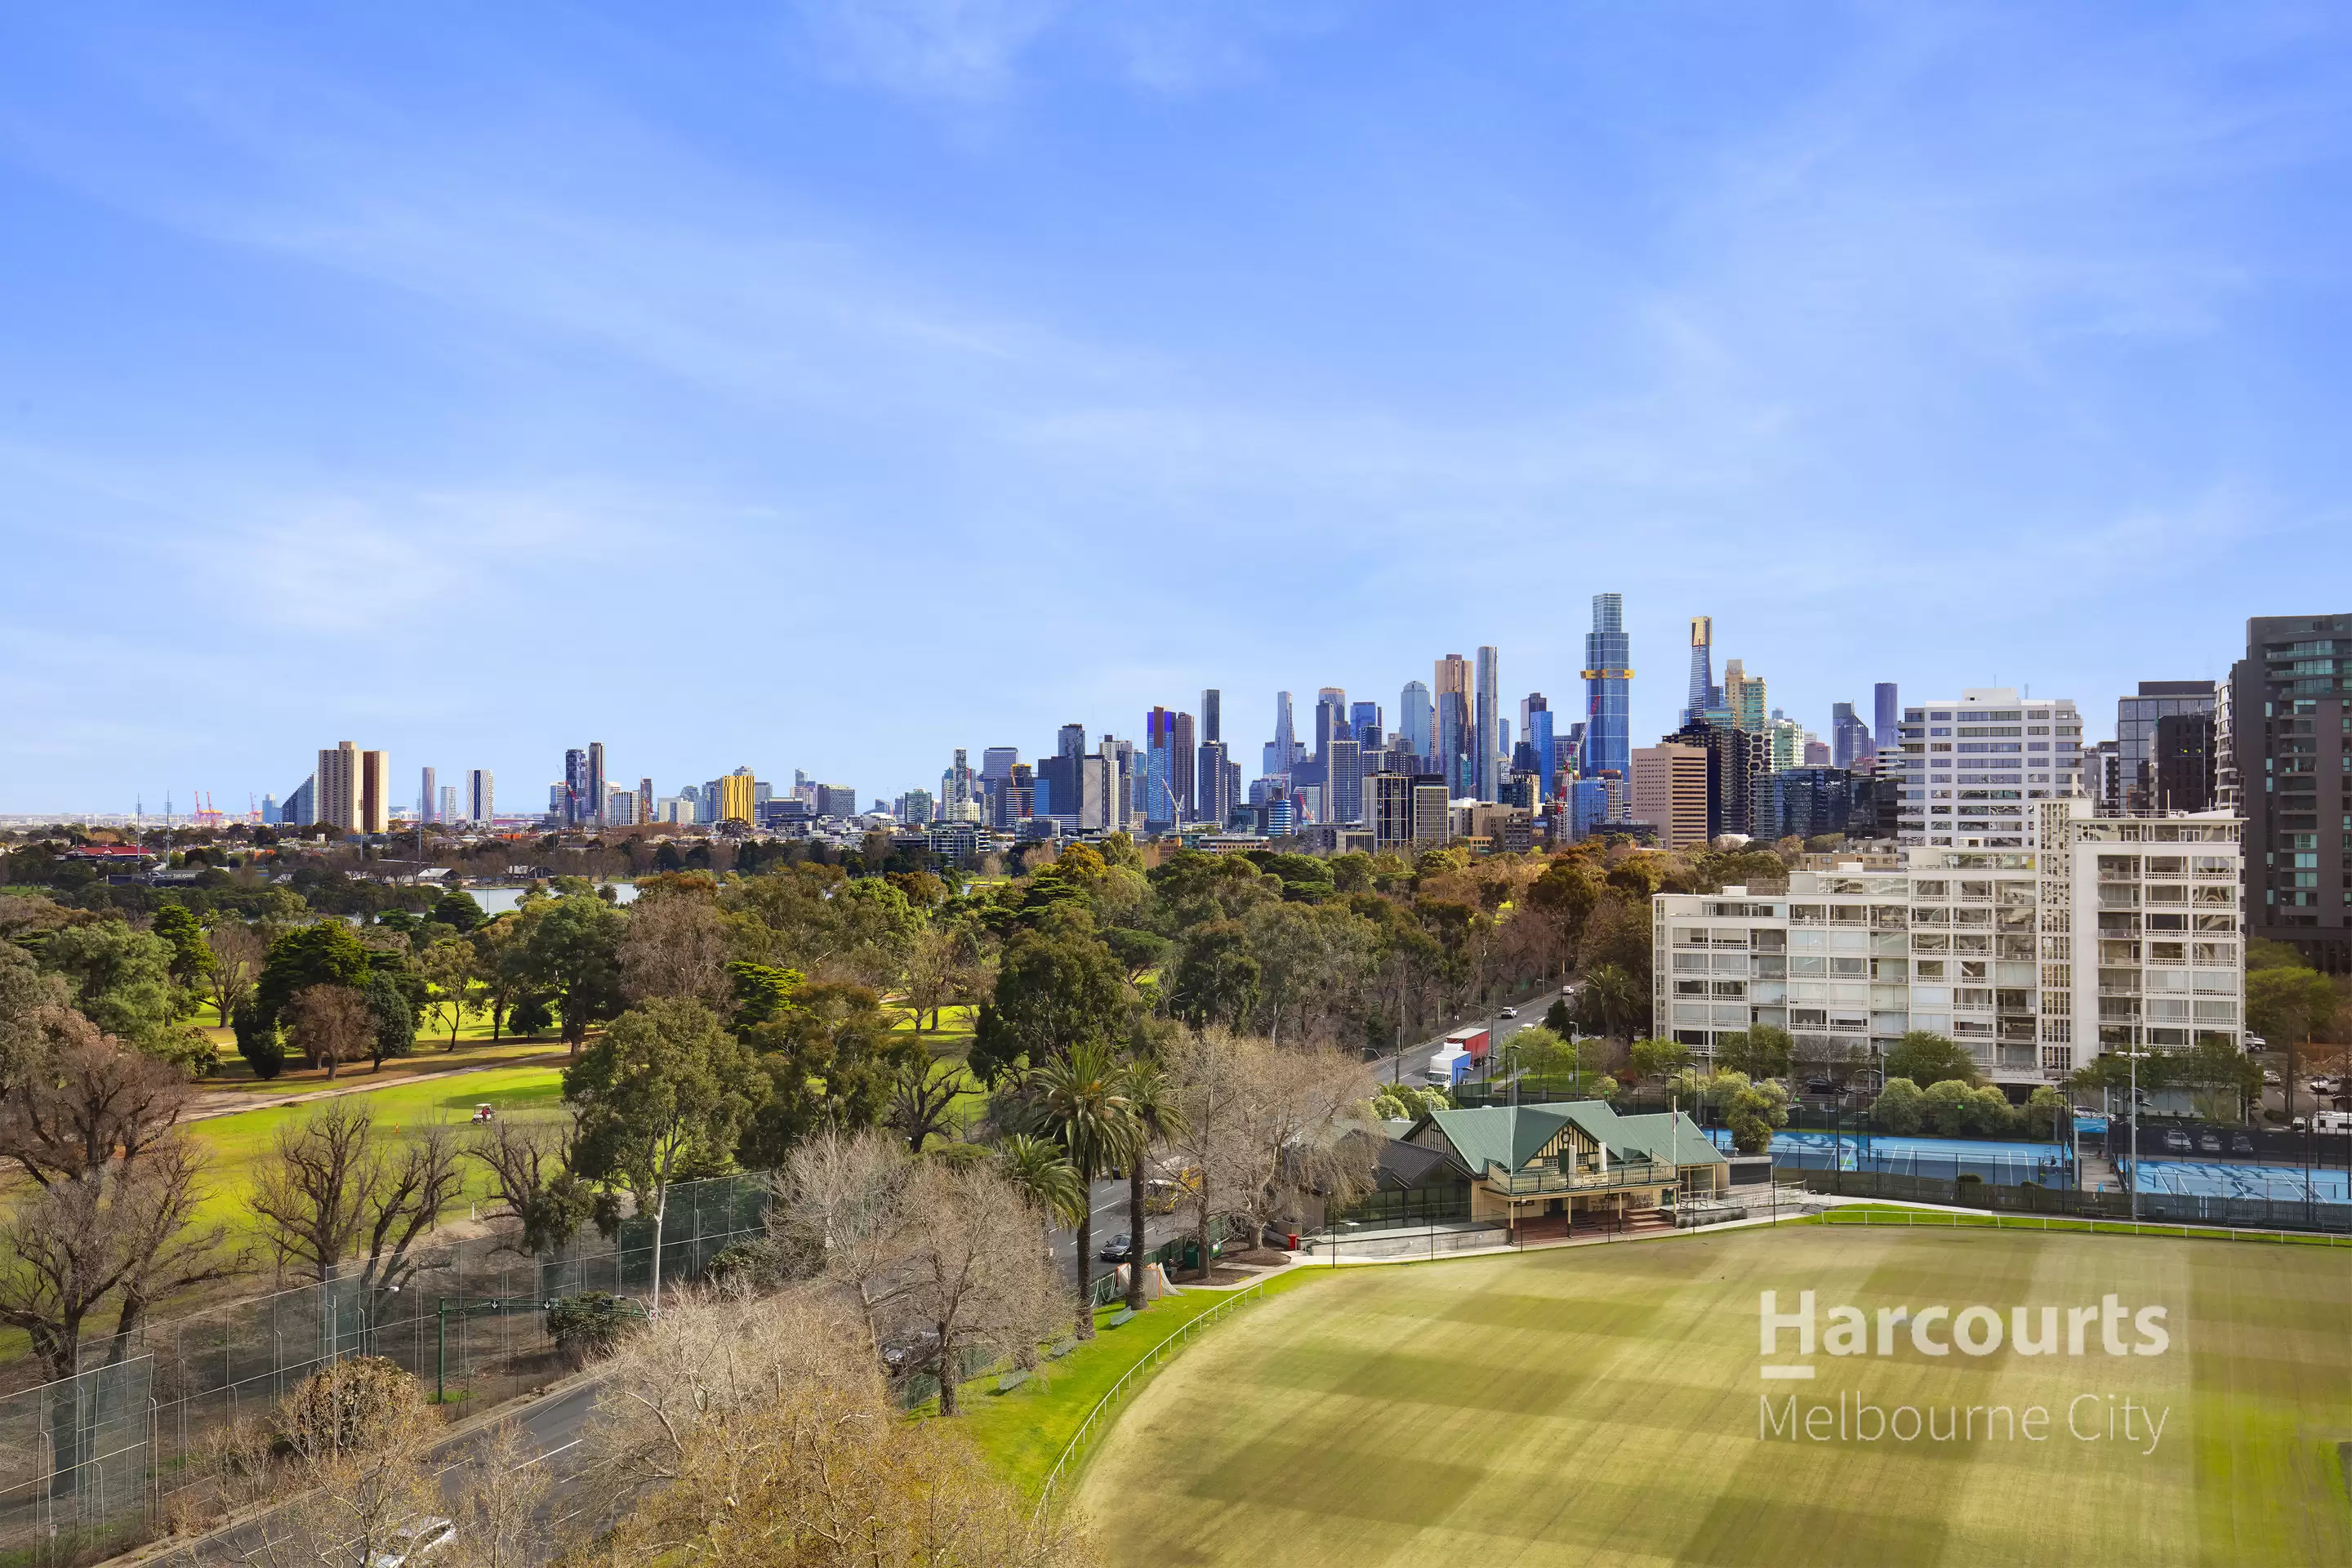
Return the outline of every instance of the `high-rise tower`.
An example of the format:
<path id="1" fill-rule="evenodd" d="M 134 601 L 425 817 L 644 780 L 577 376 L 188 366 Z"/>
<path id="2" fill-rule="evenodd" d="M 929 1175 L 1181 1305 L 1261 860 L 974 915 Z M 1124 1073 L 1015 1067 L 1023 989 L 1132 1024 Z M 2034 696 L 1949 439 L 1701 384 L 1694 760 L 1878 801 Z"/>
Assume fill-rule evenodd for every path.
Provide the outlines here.
<path id="1" fill-rule="evenodd" d="M 1630 681 L 1634 673 L 1630 665 L 1630 638 L 1623 629 L 1622 595 L 1603 592 L 1593 596 L 1591 627 L 1586 640 L 1585 668 L 1580 673 L 1587 684 L 1587 714 L 1582 766 L 1586 777 L 1611 772 L 1624 780 L 1630 768 Z"/>
<path id="2" fill-rule="evenodd" d="M 1690 662 L 1686 704 L 1683 718 L 1685 724 L 1703 719 L 1708 708 L 1715 706 L 1712 669 L 1712 616 L 1699 616 L 1690 619 Z"/>
<path id="3" fill-rule="evenodd" d="M 1475 703 L 1475 760 L 1477 796 L 1483 802 L 1497 801 L 1506 761 L 1504 732 L 1499 721 L 1499 654 L 1496 646 L 1481 646 L 1476 652 Z"/>
<path id="4" fill-rule="evenodd" d="M 1432 755 L 1433 711 L 1430 689 L 1419 680 L 1407 682 L 1401 691 L 1397 737 L 1418 756 L 1425 759 Z"/>

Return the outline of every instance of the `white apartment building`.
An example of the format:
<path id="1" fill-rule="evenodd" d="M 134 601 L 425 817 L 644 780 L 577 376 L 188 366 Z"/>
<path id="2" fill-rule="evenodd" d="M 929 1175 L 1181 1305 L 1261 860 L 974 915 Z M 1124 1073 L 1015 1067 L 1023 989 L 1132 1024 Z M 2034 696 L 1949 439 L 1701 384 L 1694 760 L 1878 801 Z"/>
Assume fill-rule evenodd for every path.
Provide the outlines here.
<path id="1" fill-rule="evenodd" d="M 1905 706 L 1901 726 L 1901 755 L 1879 757 L 1879 767 L 1902 779 L 1898 842 L 1963 848 L 2032 848 L 2038 829 L 2034 803 L 2075 790 L 2083 723 L 2073 700 L 2021 700 L 2014 688 L 1968 689 L 1960 698 Z"/>
<path id="2" fill-rule="evenodd" d="M 2035 836 L 2047 849 L 1907 847 L 1895 867 L 1846 861 L 1834 869 L 1791 872 L 1787 894 L 1659 894 L 1654 900 L 1654 1026 L 1706 1057 L 1720 1036 L 1764 1024 L 1788 1029 L 1803 1061 L 1871 1062 L 1913 1028 L 1944 1035 L 1965 1046 L 1994 1083 L 2026 1085 L 2061 1079 L 2098 1053 L 2126 1048 L 2182 1049 L 2207 1037 L 2241 1044 L 2243 958 L 2236 904 L 2243 820 L 2224 812 L 2160 817 L 2094 816 L 2090 800 L 2072 795 L 2039 803 Z"/>

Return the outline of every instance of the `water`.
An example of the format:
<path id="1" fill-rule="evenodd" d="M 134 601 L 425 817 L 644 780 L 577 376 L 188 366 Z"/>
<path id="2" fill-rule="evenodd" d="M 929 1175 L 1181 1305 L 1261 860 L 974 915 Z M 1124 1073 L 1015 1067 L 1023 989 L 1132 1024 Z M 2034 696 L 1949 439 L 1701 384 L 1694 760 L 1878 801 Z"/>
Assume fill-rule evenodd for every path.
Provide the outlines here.
<path id="1" fill-rule="evenodd" d="M 469 887 L 465 889 L 487 915 L 494 916 L 513 910 L 519 907 L 524 889 L 519 888 Z M 633 882 L 616 881 L 609 884 L 618 904 L 625 905 L 635 901 L 638 890 Z"/>

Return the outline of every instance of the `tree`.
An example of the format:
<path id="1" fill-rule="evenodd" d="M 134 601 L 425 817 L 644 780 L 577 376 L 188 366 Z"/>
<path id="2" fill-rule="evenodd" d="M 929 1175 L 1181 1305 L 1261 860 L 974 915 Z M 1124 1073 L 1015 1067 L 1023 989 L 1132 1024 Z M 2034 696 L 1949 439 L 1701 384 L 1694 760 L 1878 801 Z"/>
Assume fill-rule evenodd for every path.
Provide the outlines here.
<path id="1" fill-rule="evenodd" d="M 999 1173 L 1035 1209 L 1047 1227 L 1074 1226 L 1089 1203 L 1087 1189 L 1064 1154 L 1060 1145 L 1048 1139 L 1016 1133 L 1006 1137 L 997 1149 L 996 1161 Z"/>
<path id="2" fill-rule="evenodd" d="M 2167 1060 L 2169 1079 L 2192 1092 L 2200 1115 L 2212 1121 L 2241 1120 L 2250 1096 L 2259 1095 L 2263 1083 L 2260 1067 L 2229 1039 L 2208 1037 L 2184 1052 L 2174 1054 Z"/>
<path id="3" fill-rule="evenodd" d="M 239 1055 L 249 1064 L 257 1080 L 272 1080 L 282 1073 L 286 1053 L 278 1023 L 264 1016 L 257 1000 L 248 996 L 231 1016 L 231 1026 Z"/>
<path id="4" fill-rule="evenodd" d="M 961 1089 L 961 1075 L 952 1071 L 941 1072 L 928 1058 L 901 1063 L 892 1081 L 889 1102 L 885 1121 L 908 1141 L 909 1152 L 919 1154 L 930 1136 L 946 1136 L 951 1129 L 948 1117 Z"/>
<path id="5" fill-rule="evenodd" d="M 484 925 L 488 918 L 473 896 L 462 889 L 452 888 L 444 891 L 436 901 L 426 919 L 430 921 L 449 927 L 460 936 L 467 935 Z"/>
<path id="6" fill-rule="evenodd" d="M 1188 931 L 1169 994 L 1170 1013 L 1195 1028 L 1240 1026 L 1256 1005 L 1261 974 L 1259 963 L 1250 951 L 1246 930 L 1238 920 L 1214 920 Z"/>
<path id="7" fill-rule="evenodd" d="M 1104 942 L 1124 971 L 1129 984 L 1139 983 L 1145 973 L 1161 965 L 1174 946 L 1168 939 L 1153 932 L 1128 927 L 1112 927 L 1103 933 Z"/>
<path id="8" fill-rule="evenodd" d="M 824 1123 L 846 1130 L 872 1126 L 884 1120 L 902 1074 L 930 1069 L 929 1053 L 909 1034 L 894 1031 L 874 992 L 858 985 L 815 982 L 799 986 L 770 1018 L 738 1029 L 765 1080 L 757 1112 L 745 1132 L 738 1154 L 749 1165 L 774 1167 L 791 1145 Z M 740 965 L 769 976 L 778 972 Z"/>
<path id="9" fill-rule="evenodd" d="M 489 1217 L 513 1221 L 520 1228 L 520 1250 L 536 1256 L 567 1243 L 593 1210 L 593 1198 L 585 1183 L 570 1170 L 571 1141 L 564 1128 L 545 1123 L 522 1123 L 500 1120 L 476 1130 L 462 1152 L 488 1170 L 498 1207 Z"/>
<path id="10" fill-rule="evenodd" d="M 337 1279 L 341 1264 L 358 1258 L 357 1284 L 363 1292 L 399 1288 L 423 1264 L 415 1247 L 462 1193 L 462 1173 L 454 1142 L 445 1127 L 420 1128 L 396 1140 L 378 1130 L 373 1115 L 356 1097 L 325 1101 L 301 1121 L 281 1125 L 257 1167 L 250 1204 L 263 1238 L 282 1263 L 299 1265 L 321 1285 Z"/>
<path id="11" fill-rule="evenodd" d="M 1633 1069 L 1639 1078 L 1663 1079 L 1685 1067 L 1690 1058 L 1688 1049 L 1676 1041 L 1663 1037 L 1652 1037 L 1635 1041 L 1631 1047 L 1630 1058 Z"/>
<path id="12" fill-rule="evenodd" d="M 1529 910 L 1550 928 L 1558 950 L 1562 955 L 1575 953 L 1581 941 L 1584 926 L 1601 896 L 1602 883 L 1584 859 L 1565 858 L 1554 860 L 1528 888 L 1527 901 Z"/>
<path id="13" fill-rule="evenodd" d="M 329 919 L 285 933 L 271 942 L 255 993 L 262 1018 L 276 1025 L 299 993 L 315 986 L 331 985 L 357 989 L 363 986 L 372 965 L 371 954 L 350 926 L 341 920 Z"/>
<path id="14" fill-rule="evenodd" d="M 1603 963 L 1588 971 L 1576 994 L 1579 1023 L 1585 1030 L 1612 1039 L 1624 1038 L 1649 1019 L 1650 1001 L 1647 983 L 1619 964 Z"/>
<path id="15" fill-rule="evenodd" d="M 1255 1201 L 1253 1147 L 1247 1113 L 1249 1098 L 1254 1091 L 1250 1062 L 1257 1043 L 1226 1029 L 1213 1028 L 1183 1033 L 1168 1048 L 1165 1061 L 1182 1115 L 1181 1130 L 1170 1134 L 1171 1151 L 1182 1172 L 1186 1205 L 1190 1208 L 1193 1240 L 1204 1279 L 1211 1268 L 1213 1224 L 1217 1216 L 1237 1211 Z"/>
<path id="16" fill-rule="evenodd" d="M 170 952 L 168 973 L 172 984 L 182 988 L 194 988 L 205 973 L 209 957 L 203 928 L 195 914 L 182 905 L 169 904 L 156 910 L 152 928 L 153 935 L 166 943 Z"/>
<path id="17" fill-rule="evenodd" d="M 1248 1194 L 1244 1207 L 1253 1220 L 1252 1241 L 1279 1216 L 1300 1217 L 1295 1208 L 1309 1197 L 1319 1198 L 1327 1212 L 1342 1208 L 1371 1186 L 1375 1147 L 1360 1131 L 1374 1090 L 1370 1072 L 1358 1055 L 1325 1047 L 1276 1048 L 1269 1040 L 1244 1046 L 1240 1063 L 1244 1088 L 1238 1118 L 1243 1164 L 1238 1185 Z"/>
<path id="18" fill-rule="evenodd" d="M 1527 1073 L 1541 1078 L 1575 1073 L 1580 1064 L 1578 1053 L 1571 1043 L 1544 1025 L 1535 1025 L 1520 1030 L 1507 1038 L 1503 1047 Z"/>
<path id="19" fill-rule="evenodd" d="M 1034 1067 L 1062 1057 L 1080 1045 L 1106 1043 L 1123 1035 L 1129 1010 L 1129 990 L 1123 971 L 1083 912 L 1057 916 L 1049 931 L 1017 931 L 1005 943 L 994 991 L 987 1062 L 1000 1077 L 1007 1065 L 1024 1060 Z"/>
<path id="20" fill-rule="evenodd" d="M 1904 1035 L 1886 1053 L 1884 1069 L 1887 1079 L 1906 1078 L 1924 1089 L 1940 1081 L 1956 1080 L 1971 1087 L 1978 1078 L 1975 1061 L 1966 1049 L 1948 1038 L 1930 1031 L 1914 1030 Z"/>
<path id="21" fill-rule="evenodd" d="M 668 1188 L 688 1163 L 718 1165 L 727 1159 L 766 1090 L 751 1052 L 729 1034 L 712 1011 L 698 1001 L 656 998 L 638 1005 L 615 1018 L 594 1047 L 564 1071 L 564 1098 L 577 1108 L 580 1131 L 574 1166 L 589 1179 L 625 1181 L 636 1196 L 640 1210 L 654 1215 L 657 1259 Z M 653 1305 L 659 1310 L 659 1268 L 656 1269 Z"/>
<path id="22" fill-rule="evenodd" d="M 1566 996 L 1558 996 L 1551 1001 L 1542 1021 L 1544 1026 L 1564 1039 L 1574 1039 L 1577 1031 L 1571 1011 Z"/>
<path id="23" fill-rule="evenodd" d="M 232 1025 L 236 1011 L 253 993 L 267 952 L 262 942 L 250 926 L 236 921 L 224 921 L 209 933 L 203 979 L 223 1026 Z"/>
<path id="24" fill-rule="evenodd" d="M 436 942 L 425 952 L 420 963 L 421 976 L 430 989 L 430 1006 L 438 1021 L 446 1023 L 448 1030 L 447 1051 L 455 1051 L 465 1017 L 475 1010 L 474 993 L 477 983 L 478 952 L 471 943 L 454 936 Z"/>
<path id="25" fill-rule="evenodd" d="M 623 996 L 631 1004 L 656 997 L 698 1000 L 716 1010 L 728 1005 L 732 983 L 728 968 L 728 932 L 715 899 L 692 893 L 670 892 L 634 908 L 617 951 Z"/>
<path id="26" fill-rule="evenodd" d="M 1147 1229 L 1148 1158 L 1151 1148 L 1163 1145 L 1184 1131 L 1184 1115 L 1181 1094 L 1171 1076 L 1156 1061 L 1143 1059 L 1131 1062 L 1126 1070 L 1124 1088 L 1138 1137 L 1138 1151 L 1129 1163 L 1129 1281 L 1125 1303 L 1130 1310 L 1141 1310 L 1146 1303 L 1142 1262 Z"/>
<path id="27" fill-rule="evenodd" d="M 624 1004 L 618 949 L 628 917 L 592 895 L 570 895 L 554 900 L 530 924 L 522 958 L 522 970 L 531 987 L 551 998 L 562 1023 L 563 1038 L 572 1056 L 579 1057 L 588 1028 L 618 1014 Z"/>
<path id="28" fill-rule="evenodd" d="M 2266 955 L 2265 967 L 2250 969 L 2245 978 L 2248 1029 L 2262 1036 L 2273 1047 L 2284 1049 L 2290 1109 L 2302 1051 L 2331 1021 L 2338 1001 L 2327 978 L 2306 967 L 2282 963 L 2274 953 Z"/>
<path id="29" fill-rule="evenodd" d="M 1768 1024 L 1717 1037 L 1715 1048 L 1717 1061 L 1722 1066 L 1740 1072 L 1752 1079 L 1786 1078 L 1790 1072 L 1794 1041 L 1787 1031 Z"/>
<path id="30" fill-rule="evenodd" d="M 850 1131 L 826 1127 L 792 1148 L 772 1181 L 776 1199 L 768 1215 L 771 1236 L 796 1276 L 824 1279 L 856 1300 L 871 1350 L 878 1350 L 887 1328 L 882 1315 L 906 1282 L 895 1269 L 895 1232 L 901 1194 L 913 1163 L 899 1142 L 872 1128 Z"/>
<path id="31" fill-rule="evenodd" d="M 1045 1121 L 1081 1181 L 1087 1185 L 1115 1166 L 1140 1158 L 1143 1134 L 1126 1093 L 1125 1079 L 1108 1045 L 1083 1038 L 1033 1069 L 1032 1078 Z M 1076 1230 L 1076 1333 L 1083 1340 L 1094 1337 L 1091 1296 L 1091 1205 L 1078 1218 Z"/>
<path id="32" fill-rule="evenodd" d="M 1769 1149 L 1775 1130 L 1787 1124 L 1789 1095 L 1785 1087 L 1770 1080 L 1748 1081 L 1743 1079 L 1728 1095 L 1724 1111 L 1726 1124 L 1732 1132 L 1735 1148 L 1743 1154 L 1762 1153 Z"/>
<path id="33" fill-rule="evenodd" d="M 39 1061 L 26 1067 L 0 1103 L 0 1157 L 18 1166 L 34 1184 L 44 1188 L 96 1175 L 115 1160 L 135 1161 L 149 1149 L 167 1142 L 193 1098 L 193 1089 L 179 1069 L 101 1038 L 87 1020 L 69 1013 Z"/>
<path id="34" fill-rule="evenodd" d="M 959 1412 L 958 1386 L 971 1352 L 988 1350 L 1030 1359 L 1066 1304 L 1038 1248 L 1032 1211 L 1022 1194 L 987 1164 L 956 1168 L 935 1162 L 918 1162 L 901 1194 L 895 1247 L 908 1284 L 896 1298 L 893 1319 L 920 1333 L 916 1342 L 938 1383 L 940 1414 L 951 1417 Z M 1078 1309 L 1091 1327 L 1091 1313 L 1082 1299 Z"/>
<path id="35" fill-rule="evenodd" d="M 410 991 L 394 971 L 381 966 L 373 970 L 362 993 L 367 1007 L 371 1027 L 370 1050 L 374 1069 L 380 1071 L 385 1058 L 411 1055 L 415 1038 L 417 1005 Z"/>
<path id="36" fill-rule="evenodd" d="M 1907 1134 L 1918 1131 L 1924 1119 L 1924 1095 L 1918 1085 L 1907 1077 L 1890 1076 L 1872 1107 L 1872 1113 L 1881 1128 L 1889 1132 Z"/>
<path id="37" fill-rule="evenodd" d="M 181 1001 L 171 978 L 174 950 L 160 936 L 136 931 L 119 921 L 102 921 L 57 931 L 42 947 L 41 963 L 68 979 L 77 1006 L 100 1031 L 150 1054 L 184 1060 L 190 1053 L 173 1027 L 182 1016 Z"/>
<path id="38" fill-rule="evenodd" d="M 377 1040 L 377 1023 L 366 994 L 348 985 L 322 984 L 309 987 L 293 996 L 284 1011 L 294 1043 L 313 1067 L 324 1065 L 328 1080 L 333 1081 L 339 1063 L 366 1055 Z"/>
<path id="39" fill-rule="evenodd" d="M 835 1568 L 884 1564 L 1019 1564 L 1025 1568 L 1073 1568 L 1091 1558 L 1062 1528 L 985 1466 L 952 1422 L 904 1420 L 855 1325 L 816 1300 L 791 1297 L 781 1300 L 699 1304 L 671 1314 L 615 1361 L 594 1463 L 609 1480 L 598 1491 L 614 1514 L 586 1521 L 600 1555 L 623 1563 L 662 1562 L 678 1568 L 757 1568 L 762 1564 Z"/>

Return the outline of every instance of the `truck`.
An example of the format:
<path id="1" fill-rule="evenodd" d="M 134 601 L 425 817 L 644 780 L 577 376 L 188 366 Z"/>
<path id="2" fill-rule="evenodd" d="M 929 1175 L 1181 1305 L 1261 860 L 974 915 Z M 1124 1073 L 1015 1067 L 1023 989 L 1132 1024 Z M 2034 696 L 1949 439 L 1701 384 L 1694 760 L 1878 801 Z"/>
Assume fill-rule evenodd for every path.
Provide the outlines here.
<path id="1" fill-rule="evenodd" d="M 1454 1030 L 1444 1037 L 1444 1049 L 1450 1051 L 1458 1049 L 1475 1062 L 1484 1060 L 1488 1051 L 1490 1032 L 1486 1026 L 1482 1025 Z"/>

